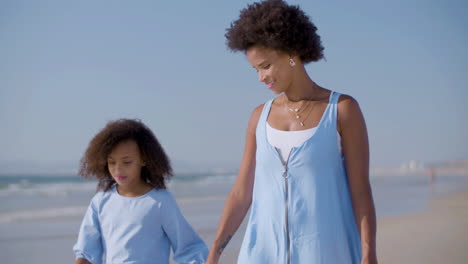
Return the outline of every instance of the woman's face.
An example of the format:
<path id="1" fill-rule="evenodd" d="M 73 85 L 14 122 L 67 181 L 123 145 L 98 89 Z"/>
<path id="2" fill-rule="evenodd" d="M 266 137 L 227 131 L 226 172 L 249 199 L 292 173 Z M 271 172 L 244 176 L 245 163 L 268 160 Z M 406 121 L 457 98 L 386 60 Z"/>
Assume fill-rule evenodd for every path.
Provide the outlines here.
<path id="1" fill-rule="evenodd" d="M 291 85 L 293 72 L 293 68 L 290 64 L 290 56 L 283 52 L 272 49 L 259 46 L 253 46 L 246 51 L 247 59 L 256 70 L 258 73 L 259 81 L 265 83 L 268 89 L 271 89 L 274 93 L 278 94 L 288 89 Z"/>

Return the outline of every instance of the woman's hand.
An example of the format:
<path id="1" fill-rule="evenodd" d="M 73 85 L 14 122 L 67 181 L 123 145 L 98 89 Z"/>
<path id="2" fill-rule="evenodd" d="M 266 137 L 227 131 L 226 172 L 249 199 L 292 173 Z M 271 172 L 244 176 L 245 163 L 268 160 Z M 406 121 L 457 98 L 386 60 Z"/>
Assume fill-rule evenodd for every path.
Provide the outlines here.
<path id="1" fill-rule="evenodd" d="M 361 264 L 378 264 L 377 257 L 375 253 L 376 252 L 369 254 L 365 256 L 364 255 L 361 261 Z"/>
<path id="2" fill-rule="evenodd" d="M 78 258 L 75 263 L 76 264 L 93 264 L 87 260 L 82 258 Z"/>
<path id="3" fill-rule="evenodd" d="M 219 260 L 219 256 L 216 255 L 218 254 L 213 254 L 211 250 L 210 252 L 207 260 L 205 263 L 206 264 L 217 264 Z"/>

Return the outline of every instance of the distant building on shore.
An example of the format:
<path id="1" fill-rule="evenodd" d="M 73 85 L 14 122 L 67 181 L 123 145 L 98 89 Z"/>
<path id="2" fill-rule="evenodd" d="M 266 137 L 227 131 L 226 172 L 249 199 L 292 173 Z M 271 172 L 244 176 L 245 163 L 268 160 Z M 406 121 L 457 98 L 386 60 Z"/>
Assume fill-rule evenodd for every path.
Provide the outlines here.
<path id="1" fill-rule="evenodd" d="M 411 160 L 402 164 L 401 163 L 400 169 L 404 170 L 405 171 L 418 171 L 426 169 L 428 167 L 424 162 L 415 160 Z"/>

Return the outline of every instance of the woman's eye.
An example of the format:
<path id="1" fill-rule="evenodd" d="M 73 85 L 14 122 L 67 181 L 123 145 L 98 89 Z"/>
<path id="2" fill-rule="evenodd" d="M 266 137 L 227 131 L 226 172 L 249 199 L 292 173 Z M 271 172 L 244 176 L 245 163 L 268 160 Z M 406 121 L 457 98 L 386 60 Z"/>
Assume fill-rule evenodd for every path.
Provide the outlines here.
<path id="1" fill-rule="evenodd" d="M 127 161 L 123 163 L 126 165 L 128 165 L 132 163 L 131 161 Z"/>
<path id="2" fill-rule="evenodd" d="M 265 69 L 269 69 L 271 65 L 272 64 L 269 64 L 263 67 Z"/>

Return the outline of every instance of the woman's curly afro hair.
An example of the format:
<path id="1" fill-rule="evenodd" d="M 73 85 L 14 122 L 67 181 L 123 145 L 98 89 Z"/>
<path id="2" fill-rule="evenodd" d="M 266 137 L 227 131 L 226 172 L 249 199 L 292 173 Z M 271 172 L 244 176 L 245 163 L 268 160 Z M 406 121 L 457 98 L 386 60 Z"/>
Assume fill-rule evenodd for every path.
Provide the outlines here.
<path id="1" fill-rule="evenodd" d="M 165 183 L 172 175 L 172 170 L 169 159 L 152 131 L 139 120 L 127 119 L 120 119 L 118 120 L 109 122 L 90 142 L 86 151 L 80 163 L 79 175 L 85 178 L 95 178 L 99 181 L 97 190 L 108 191 L 115 183 L 115 181 L 108 171 L 108 166 L 107 162 L 108 156 L 116 145 L 124 141 L 131 140 L 135 141 L 138 146 L 142 160 L 146 162 L 141 171 L 141 178 L 147 183 L 158 189 L 166 189 Z"/>
<path id="2" fill-rule="evenodd" d="M 248 5 L 245 9 L 241 10 L 238 20 L 233 22 L 225 35 L 227 42 L 227 46 L 233 51 L 245 51 L 251 47 L 256 45 L 282 51 L 288 54 L 299 56 L 301 60 L 304 64 L 314 61 L 317 61 L 323 58 L 323 48 L 321 42 L 320 37 L 317 33 L 317 27 L 310 21 L 308 16 L 297 6 L 291 6 L 281 0 L 267 0 L 261 2 Z"/>

